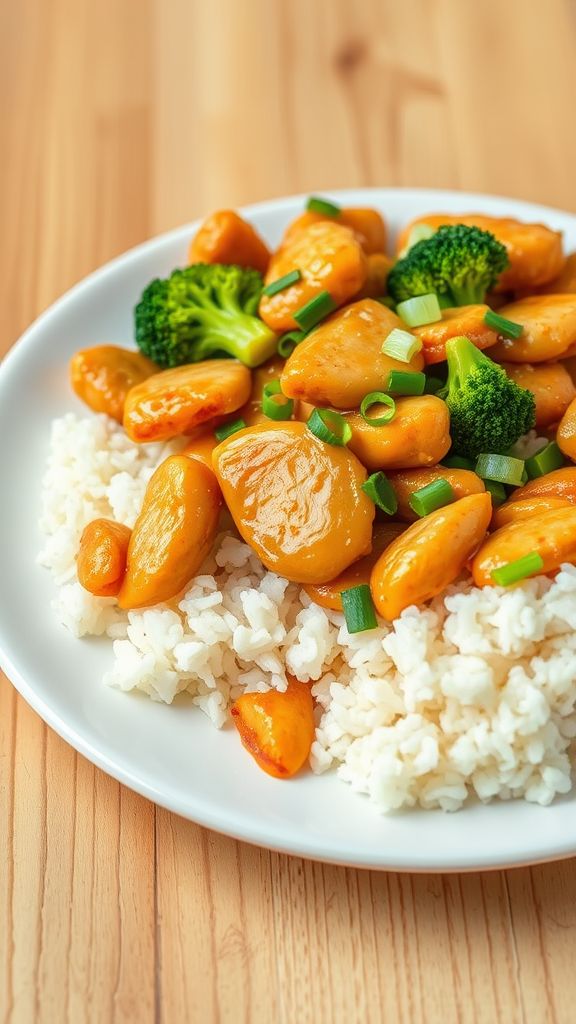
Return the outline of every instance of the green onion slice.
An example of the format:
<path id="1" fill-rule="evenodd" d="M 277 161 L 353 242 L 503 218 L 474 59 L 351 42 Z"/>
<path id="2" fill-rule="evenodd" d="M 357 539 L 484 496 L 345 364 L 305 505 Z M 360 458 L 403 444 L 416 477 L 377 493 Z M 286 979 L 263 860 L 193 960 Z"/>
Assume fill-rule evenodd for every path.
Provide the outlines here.
<path id="1" fill-rule="evenodd" d="M 429 484 L 412 493 L 409 498 L 409 504 L 411 508 L 419 517 L 423 517 L 440 508 L 451 503 L 455 500 L 455 493 L 450 483 L 444 477 L 433 481 Z"/>
<path id="2" fill-rule="evenodd" d="M 368 394 L 363 398 L 360 407 L 360 414 L 365 421 L 371 426 L 376 427 L 382 426 L 390 422 L 394 417 L 396 413 L 396 405 L 393 399 L 387 393 L 374 391 Z M 370 417 L 366 414 L 373 405 L 383 405 L 388 407 L 388 411 L 378 416 Z"/>
<path id="3" fill-rule="evenodd" d="M 490 480 L 485 480 L 484 482 L 486 491 L 491 495 L 493 506 L 497 507 L 503 503 L 507 498 L 507 493 L 505 487 L 502 483 Z"/>
<path id="4" fill-rule="evenodd" d="M 525 467 L 529 480 L 546 474 L 560 468 L 564 465 L 564 457 L 559 447 L 555 441 L 551 441 L 532 456 L 526 460 Z"/>
<path id="5" fill-rule="evenodd" d="M 280 381 L 281 380 L 277 379 L 269 382 L 264 386 L 262 394 L 262 412 L 269 418 L 278 421 L 291 419 L 294 407 L 294 401 L 283 394 Z M 277 396 L 281 396 L 283 401 L 277 401 Z"/>
<path id="6" fill-rule="evenodd" d="M 397 313 L 409 327 L 416 327 L 436 322 L 442 319 L 441 309 L 437 297 L 435 293 L 428 293 L 428 294 L 416 296 L 401 302 L 397 304 L 396 309 Z"/>
<path id="7" fill-rule="evenodd" d="M 435 395 L 445 387 L 445 381 L 438 377 L 431 375 L 426 375 L 426 381 L 424 390 L 424 394 L 430 394 Z"/>
<path id="8" fill-rule="evenodd" d="M 345 446 L 352 437 L 352 431 L 349 424 L 342 415 L 332 410 L 315 408 L 307 421 L 307 428 L 323 442 L 337 446 Z"/>
<path id="9" fill-rule="evenodd" d="M 376 506 L 389 515 L 393 515 L 397 512 L 398 504 L 397 497 L 392 485 L 383 472 L 376 472 L 370 476 L 362 486 L 362 491 L 373 501 Z"/>
<path id="10" fill-rule="evenodd" d="M 414 245 L 421 241 L 428 239 L 434 235 L 437 230 L 431 226 L 425 223 L 421 223 L 413 226 L 409 233 L 407 243 L 406 245 L 399 254 L 398 258 L 400 259 L 404 257 Z"/>
<path id="11" fill-rule="evenodd" d="M 365 583 L 341 592 L 342 605 L 348 631 L 350 634 L 377 628 L 378 624 L 369 586 Z"/>
<path id="12" fill-rule="evenodd" d="M 278 342 L 277 350 L 279 355 L 287 359 L 306 336 L 306 332 L 294 330 L 296 331 L 288 332 L 281 336 Z"/>
<path id="13" fill-rule="evenodd" d="M 473 461 L 462 456 L 456 455 L 450 455 L 442 460 L 442 465 L 448 468 L 464 469 L 473 471 L 475 469 L 475 465 Z"/>
<path id="14" fill-rule="evenodd" d="M 388 378 L 386 388 L 387 392 L 394 395 L 420 396 L 424 394 L 426 383 L 426 375 L 422 372 L 410 372 L 391 370 Z"/>
<path id="15" fill-rule="evenodd" d="M 226 423 L 214 431 L 215 436 L 220 443 L 233 434 L 241 430 L 246 428 L 247 424 L 242 418 L 238 418 L 237 420 Z"/>
<path id="16" fill-rule="evenodd" d="M 268 296 L 272 296 L 298 282 L 302 276 L 300 269 L 296 269 L 284 275 L 278 279 L 265 286 L 262 291 L 262 294 Z"/>
<path id="17" fill-rule="evenodd" d="M 518 559 L 492 570 L 491 576 L 495 583 L 500 586 L 509 586 L 530 576 L 537 574 L 543 570 L 544 564 L 542 557 L 537 551 L 532 551 Z"/>
<path id="18" fill-rule="evenodd" d="M 401 362 L 409 363 L 415 354 L 417 354 L 422 348 L 422 342 L 420 338 L 398 328 L 394 328 L 387 337 L 382 346 L 381 352 Z"/>
<path id="19" fill-rule="evenodd" d="M 524 461 L 510 456 L 495 454 L 480 454 L 477 459 L 475 471 L 482 479 L 487 479 L 518 487 L 522 482 L 524 470 Z"/>
<path id="20" fill-rule="evenodd" d="M 503 317 L 490 309 L 484 316 L 484 323 L 489 327 L 497 331 L 501 335 L 513 339 L 518 339 L 522 334 L 524 329 L 523 325 L 514 322 Z"/>
<path id="21" fill-rule="evenodd" d="M 338 217 L 341 213 L 341 208 L 336 204 L 328 200 L 315 196 L 310 196 L 307 201 L 306 208 L 309 211 L 315 212 L 330 217 Z"/>
<path id="22" fill-rule="evenodd" d="M 300 309 L 294 313 L 294 318 L 302 330 L 306 332 L 310 330 L 337 308 L 337 304 L 328 291 L 324 290 L 314 297 Z"/>

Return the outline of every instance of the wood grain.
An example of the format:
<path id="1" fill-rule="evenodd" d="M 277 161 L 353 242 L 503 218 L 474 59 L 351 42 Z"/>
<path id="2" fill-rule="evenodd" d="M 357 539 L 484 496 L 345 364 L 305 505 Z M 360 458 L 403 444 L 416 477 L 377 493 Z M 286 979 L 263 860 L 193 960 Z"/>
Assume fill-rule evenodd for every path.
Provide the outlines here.
<path id="1" fill-rule="evenodd" d="M 2 350 L 63 290 L 103 261 L 150 235 L 218 207 L 295 191 L 357 185 L 432 185 L 506 193 L 575 209 L 576 137 L 571 129 L 576 88 L 576 6 L 572 0 L 487 0 L 474 4 L 448 0 L 210 0 L 18 0 L 0 0 L 0 225 L 0 306 L 3 312 Z M 9 1024 L 118 1022 L 391 1022 L 401 1024 L 564 1024 L 575 1018 L 576 865 L 572 862 L 480 876 L 414 877 L 340 869 L 273 854 L 207 832 L 147 803 L 95 769 L 50 732 L 3 678 L 0 684 L 0 1020 Z"/>

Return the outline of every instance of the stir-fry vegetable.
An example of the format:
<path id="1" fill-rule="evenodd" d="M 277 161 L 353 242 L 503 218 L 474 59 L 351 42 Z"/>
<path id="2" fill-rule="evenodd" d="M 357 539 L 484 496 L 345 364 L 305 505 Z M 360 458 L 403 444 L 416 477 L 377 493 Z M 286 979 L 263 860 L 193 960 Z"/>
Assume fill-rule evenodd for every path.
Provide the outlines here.
<path id="1" fill-rule="evenodd" d="M 218 264 L 195 264 L 182 270 L 176 270 L 167 279 L 155 279 L 145 290 L 135 312 L 136 341 L 141 351 L 161 367 L 172 367 L 208 359 L 217 355 L 227 354 L 237 358 L 249 367 L 256 367 L 275 354 L 278 337 L 257 315 L 263 282 L 257 270 Z"/>
<path id="2" fill-rule="evenodd" d="M 455 306 L 483 303 L 487 292 L 495 285 L 499 276 L 509 263 L 505 247 L 491 234 L 478 228 L 461 225 L 439 227 L 431 238 L 420 241 L 410 249 L 407 255 L 393 266 L 388 277 L 388 289 L 393 298 L 398 302 L 420 295 L 435 293 L 444 306 Z"/>
<path id="3" fill-rule="evenodd" d="M 397 240 L 397 251 L 401 252 L 416 227 L 437 230 L 441 225 L 460 224 L 477 227 L 494 235 L 506 248 L 510 267 L 500 276 L 497 289 L 504 292 L 519 289 L 534 289 L 551 281 L 561 273 L 565 260 L 562 248 L 562 234 L 544 225 L 525 223 L 512 218 L 495 217 L 484 214 L 434 214 L 421 216 L 410 222 L 400 233 Z"/>
<path id="4" fill-rule="evenodd" d="M 445 398 L 450 414 L 450 428 L 454 451 L 471 459 L 484 452 L 504 452 L 535 424 L 535 401 L 532 393 L 521 388 L 507 377 L 502 369 L 478 349 L 465 337 L 450 340 L 446 347 L 449 374 Z"/>

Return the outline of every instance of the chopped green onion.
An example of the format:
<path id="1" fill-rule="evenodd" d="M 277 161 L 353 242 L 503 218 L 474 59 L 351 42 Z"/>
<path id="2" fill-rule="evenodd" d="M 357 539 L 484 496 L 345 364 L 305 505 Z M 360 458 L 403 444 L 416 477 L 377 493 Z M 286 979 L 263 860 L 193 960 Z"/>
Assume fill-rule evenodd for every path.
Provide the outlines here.
<path id="1" fill-rule="evenodd" d="M 475 469 L 475 465 L 473 461 L 458 455 L 450 455 L 442 460 L 442 465 L 448 468 L 453 468 L 469 470 L 473 471 Z"/>
<path id="2" fill-rule="evenodd" d="M 280 380 L 276 379 L 267 383 L 263 388 L 262 399 L 262 412 L 269 418 L 278 421 L 291 419 L 294 407 L 294 401 L 283 394 L 281 386 Z M 280 402 L 276 401 L 276 396 L 281 396 L 283 400 Z"/>
<path id="3" fill-rule="evenodd" d="M 337 304 L 328 291 L 324 290 L 319 293 L 297 311 L 294 314 L 294 318 L 302 330 L 309 331 L 327 316 L 337 308 Z"/>
<path id="4" fill-rule="evenodd" d="M 519 486 L 522 482 L 522 477 L 524 470 L 524 461 L 510 456 L 495 454 L 479 454 L 474 471 L 483 479 L 488 479 L 515 486 Z"/>
<path id="5" fill-rule="evenodd" d="M 307 210 L 331 217 L 335 217 L 339 216 L 341 212 L 341 208 L 332 202 L 316 196 L 312 196 L 307 199 L 306 208 Z"/>
<path id="6" fill-rule="evenodd" d="M 377 628 L 378 624 L 369 586 L 365 583 L 341 592 L 342 606 L 348 631 L 351 634 Z"/>
<path id="7" fill-rule="evenodd" d="M 499 482 L 490 480 L 484 480 L 485 488 L 492 498 L 492 503 L 494 506 L 498 506 L 506 500 L 507 496 L 506 490 L 503 484 Z"/>
<path id="8" fill-rule="evenodd" d="M 533 551 L 511 562 L 492 570 L 491 577 L 497 585 L 506 587 L 518 582 L 542 571 L 544 567 L 544 563 L 540 554 L 536 551 Z"/>
<path id="9" fill-rule="evenodd" d="M 426 382 L 424 390 L 424 394 L 430 394 L 435 395 L 444 387 L 446 382 L 440 378 L 432 375 L 426 377 Z"/>
<path id="10" fill-rule="evenodd" d="M 376 506 L 389 515 L 393 515 L 397 512 L 398 504 L 397 497 L 392 485 L 383 472 L 376 472 L 370 476 L 362 486 L 364 493 L 373 501 Z"/>
<path id="11" fill-rule="evenodd" d="M 345 446 L 352 437 L 352 431 L 350 426 L 343 416 L 332 410 L 315 408 L 307 421 L 307 428 L 323 442 L 336 446 Z"/>
<path id="12" fill-rule="evenodd" d="M 218 441 L 222 442 L 230 436 L 239 431 L 246 428 L 247 424 L 242 418 L 224 424 L 213 432 Z"/>
<path id="13" fill-rule="evenodd" d="M 382 426 L 390 422 L 394 418 L 396 411 L 396 405 L 393 399 L 387 394 L 383 392 L 371 392 L 364 397 L 360 406 L 360 414 L 365 421 L 371 426 L 376 427 Z M 372 418 L 367 415 L 367 411 L 374 405 L 384 405 L 388 407 L 388 412 Z"/>
<path id="14" fill-rule="evenodd" d="M 264 287 L 261 294 L 268 296 L 272 296 L 298 282 L 302 276 L 299 269 L 296 269 L 286 274 Z"/>
<path id="15" fill-rule="evenodd" d="M 420 396 L 424 393 L 426 382 L 426 377 L 424 373 L 420 372 L 408 372 L 393 370 L 389 374 L 386 387 L 387 392 L 396 395 Z"/>
<path id="16" fill-rule="evenodd" d="M 564 465 L 564 457 L 556 442 L 552 441 L 547 444 L 532 456 L 526 460 L 525 467 L 529 480 L 546 474 L 560 468 Z"/>
<path id="17" fill-rule="evenodd" d="M 455 500 L 455 493 L 450 483 L 445 478 L 440 478 L 412 493 L 409 498 L 409 504 L 411 508 L 419 517 L 423 517 L 440 508 L 451 503 Z"/>
<path id="18" fill-rule="evenodd" d="M 397 313 L 409 327 L 417 327 L 436 322 L 442 319 L 441 309 L 437 297 L 435 293 L 428 293 L 428 294 L 416 296 L 401 302 L 397 304 L 396 309 Z"/>
<path id="19" fill-rule="evenodd" d="M 422 342 L 420 338 L 398 328 L 394 328 L 387 337 L 382 346 L 381 352 L 401 362 L 409 363 L 415 354 L 417 354 L 422 348 Z"/>
<path id="20" fill-rule="evenodd" d="M 484 317 L 484 323 L 489 327 L 495 330 L 502 336 L 514 339 L 518 339 L 522 334 L 524 329 L 523 325 L 517 323 L 509 320 L 501 316 L 492 310 L 488 310 Z"/>
<path id="21" fill-rule="evenodd" d="M 410 249 L 420 241 L 425 240 L 435 235 L 436 229 L 425 223 L 420 223 L 413 226 L 409 233 L 407 242 L 405 246 L 399 254 L 399 258 L 403 258 L 408 253 Z"/>
<path id="22" fill-rule="evenodd" d="M 381 296 L 376 299 L 377 302 L 383 305 L 392 310 L 394 310 L 396 305 L 394 300 L 389 296 Z"/>
<path id="23" fill-rule="evenodd" d="M 284 358 L 289 358 L 289 357 L 295 349 L 306 336 L 306 332 L 294 330 L 295 331 L 288 332 L 281 336 L 278 342 L 277 350 L 279 355 Z"/>

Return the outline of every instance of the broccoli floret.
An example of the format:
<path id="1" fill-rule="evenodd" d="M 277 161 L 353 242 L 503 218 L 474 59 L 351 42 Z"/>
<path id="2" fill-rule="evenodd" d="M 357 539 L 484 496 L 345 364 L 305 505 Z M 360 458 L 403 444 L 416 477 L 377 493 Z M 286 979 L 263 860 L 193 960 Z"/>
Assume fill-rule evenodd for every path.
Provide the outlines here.
<path id="1" fill-rule="evenodd" d="M 473 226 L 457 224 L 442 226 L 429 238 L 423 239 L 412 246 L 404 258 L 398 260 L 388 275 L 388 291 L 397 302 L 419 295 L 435 292 L 443 306 L 453 306 L 482 303 L 487 292 L 493 287 L 502 271 L 508 266 L 508 258 L 505 246 L 490 233 Z"/>
<path id="2" fill-rule="evenodd" d="M 456 337 L 447 342 L 448 379 L 446 388 L 438 394 L 445 399 L 450 413 L 450 431 L 454 453 L 474 459 L 481 453 L 503 453 L 535 424 L 535 401 L 532 393 L 520 387 L 506 376 L 506 372 L 483 353 L 467 337 Z"/>
<path id="3" fill-rule="evenodd" d="M 136 342 L 143 353 L 163 368 L 172 367 L 226 354 L 239 359 L 248 367 L 258 366 L 276 353 L 277 335 L 256 315 L 263 285 L 262 275 L 253 269 L 221 264 L 195 264 L 175 271 L 167 279 L 155 279 L 145 289 L 135 311 Z"/>

